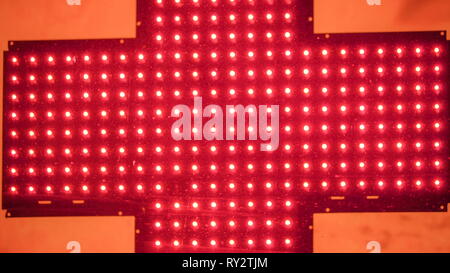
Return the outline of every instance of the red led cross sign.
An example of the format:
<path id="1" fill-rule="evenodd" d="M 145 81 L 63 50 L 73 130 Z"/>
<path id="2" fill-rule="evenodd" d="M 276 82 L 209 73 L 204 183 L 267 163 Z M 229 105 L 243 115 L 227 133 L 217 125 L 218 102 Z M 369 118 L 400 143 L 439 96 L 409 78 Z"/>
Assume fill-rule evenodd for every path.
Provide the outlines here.
<path id="1" fill-rule="evenodd" d="M 436 210 L 448 200 L 447 172 L 448 142 L 447 44 L 441 33 L 349 34 L 325 36 L 312 34 L 310 15 L 312 3 L 289 0 L 151 0 L 138 2 L 138 38 L 130 40 L 55 41 L 51 42 L 14 42 L 5 54 L 3 158 L 3 207 L 18 215 L 55 215 L 104 214 L 113 208 L 142 216 L 138 224 L 141 228 L 137 248 L 142 251 L 192 252 L 257 251 L 295 252 L 310 250 L 310 241 L 307 237 L 312 213 L 330 208 L 349 211 L 402 210 Z"/>

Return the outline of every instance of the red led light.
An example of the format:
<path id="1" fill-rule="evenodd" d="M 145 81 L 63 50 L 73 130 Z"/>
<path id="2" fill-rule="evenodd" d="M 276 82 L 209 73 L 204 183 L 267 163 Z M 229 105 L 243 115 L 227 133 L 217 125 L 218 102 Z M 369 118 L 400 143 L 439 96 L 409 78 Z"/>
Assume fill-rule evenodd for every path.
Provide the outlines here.
<path id="1" fill-rule="evenodd" d="M 146 233 L 153 251 L 217 251 L 232 247 L 241 251 L 296 251 L 300 250 L 298 221 L 294 217 L 310 196 L 345 196 L 343 204 L 355 197 L 399 195 L 399 199 L 418 193 L 428 196 L 445 192 L 447 123 L 446 47 L 434 40 L 382 39 L 343 38 L 339 43 L 310 40 L 300 23 L 307 20 L 294 7 L 294 1 L 256 3 L 251 0 L 244 4 L 234 0 L 184 1 L 148 1 L 153 14 L 139 19 L 138 38 L 132 47 L 127 41 L 102 47 L 65 46 L 64 51 L 52 46 L 40 52 L 19 44 L 20 50 L 11 49 L 6 55 L 5 72 L 5 156 L 4 160 L 6 199 L 33 198 L 45 193 L 48 200 L 64 196 L 72 200 L 94 198 L 141 202 L 151 210 L 156 220 L 151 233 Z M 260 150 L 260 140 L 248 139 L 241 141 L 225 139 L 227 133 L 236 137 L 241 129 L 239 123 L 226 128 L 222 139 L 206 140 L 206 133 L 219 133 L 220 126 L 207 128 L 195 122 L 194 116 L 203 116 L 208 105 L 224 106 L 241 104 L 280 105 L 279 129 L 271 125 L 261 129 L 259 123 L 241 125 L 245 135 L 279 132 L 279 142 L 276 147 L 270 142 L 265 153 Z M 171 136 L 172 106 L 187 104 L 189 111 L 173 111 L 176 115 L 191 115 L 192 122 L 174 130 L 179 135 L 186 131 L 193 141 L 175 140 Z M 202 110 L 190 109 L 193 97 L 203 97 Z M 228 112 L 237 117 L 238 112 L 232 109 Z M 215 108 L 211 115 L 220 115 Z"/>

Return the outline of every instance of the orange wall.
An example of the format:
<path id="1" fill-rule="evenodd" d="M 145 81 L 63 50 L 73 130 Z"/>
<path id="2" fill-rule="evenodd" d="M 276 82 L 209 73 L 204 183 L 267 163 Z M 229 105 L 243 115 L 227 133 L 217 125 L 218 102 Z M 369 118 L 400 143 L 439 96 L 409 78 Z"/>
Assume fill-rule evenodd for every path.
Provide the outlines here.
<path id="1" fill-rule="evenodd" d="M 450 252 L 450 212 L 426 212 L 424 213 L 323 213 L 314 215 L 314 252 L 349 252 L 366 253 L 376 251 L 391 253 L 400 252 Z"/>
<path id="2" fill-rule="evenodd" d="M 50 217 L 16 218 L 2 219 L 0 223 L 0 252 L 41 252 L 60 253 L 76 251 L 90 253 L 107 252 L 111 253 L 116 252 L 134 252 L 135 232 L 135 222 L 134 217 L 128 216 L 121 217 L 117 216 L 99 217 Z"/>
<path id="3" fill-rule="evenodd" d="M 314 0 L 314 32 L 319 33 L 375 32 L 421 31 L 450 30 L 450 0 Z M 381 5 L 369 5 L 368 2 L 380 2 Z"/>

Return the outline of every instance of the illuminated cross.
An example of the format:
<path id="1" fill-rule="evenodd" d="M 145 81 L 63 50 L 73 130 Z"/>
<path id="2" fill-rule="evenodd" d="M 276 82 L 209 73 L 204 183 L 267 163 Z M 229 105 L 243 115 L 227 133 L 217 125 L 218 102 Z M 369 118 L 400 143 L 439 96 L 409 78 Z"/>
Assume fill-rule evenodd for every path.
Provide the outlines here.
<path id="1" fill-rule="evenodd" d="M 24 214 L 47 215 L 52 209 L 68 215 L 120 210 L 146 218 L 136 248 L 141 251 L 271 251 L 284 252 L 311 251 L 310 225 L 312 212 L 348 210 L 353 211 L 400 210 L 434 210 L 447 199 L 447 54 L 444 36 L 436 32 L 423 33 L 312 35 L 311 2 L 247 0 L 156 0 L 138 2 L 138 39 L 40 42 L 14 42 L 5 57 L 3 201 L 6 209 Z M 280 105 L 280 145 L 275 151 L 259 151 L 260 140 L 174 141 L 170 131 L 175 118 L 170 117 L 172 108 L 178 104 L 192 105 L 197 96 L 202 96 L 204 105 Z M 53 202 L 44 208 L 36 201 L 44 198 Z M 72 200 L 85 200 L 85 208 L 80 208 Z"/>

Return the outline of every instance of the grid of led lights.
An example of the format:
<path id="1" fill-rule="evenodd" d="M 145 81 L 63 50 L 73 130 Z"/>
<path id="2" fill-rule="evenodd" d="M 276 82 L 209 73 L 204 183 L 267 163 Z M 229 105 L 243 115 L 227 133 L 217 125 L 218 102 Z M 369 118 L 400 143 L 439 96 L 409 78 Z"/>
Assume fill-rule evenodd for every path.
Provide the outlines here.
<path id="1" fill-rule="evenodd" d="M 145 34 L 137 45 L 116 47 L 106 40 L 105 46 L 86 49 L 79 46 L 49 47 L 35 46 L 40 42 L 31 42 L 26 50 L 15 50 L 13 45 L 5 55 L 3 195 L 8 208 L 19 206 L 21 200 L 98 199 L 132 200 L 144 203 L 150 216 L 149 232 L 145 235 L 149 251 L 301 251 L 301 237 L 297 236 L 303 220 L 299 217 L 300 201 L 329 196 L 393 196 L 397 199 L 447 194 L 447 115 L 446 48 L 445 39 L 400 38 L 385 40 L 341 39 L 338 44 L 311 39 L 311 33 L 298 32 L 300 22 L 308 19 L 301 16 L 301 5 L 295 1 L 217 0 L 155 0 L 140 4 L 148 8 L 140 27 Z M 175 119 L 170 117 L 172 107 L 180 103 L 192 106 L 195 96 L 202 96 L 204 105 L 280 105 L 280 145 L 275 151 L 259 151 L 260 141 L 174 141 L 170 129 Z M 32 209 L 34 203 L 24 203 Z"/>

